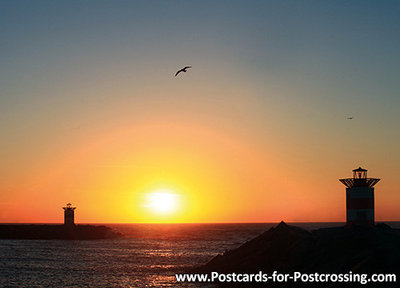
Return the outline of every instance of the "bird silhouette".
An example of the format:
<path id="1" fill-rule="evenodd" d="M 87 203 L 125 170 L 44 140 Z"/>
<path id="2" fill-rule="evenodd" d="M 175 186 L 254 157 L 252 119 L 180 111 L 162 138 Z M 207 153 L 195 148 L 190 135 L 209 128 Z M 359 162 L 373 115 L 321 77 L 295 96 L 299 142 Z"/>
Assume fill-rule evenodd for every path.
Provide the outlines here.
<path id="1" fill-rule="evenodd" d="M 180 73 L 183 72 L 187 72 L 187 69 L 193 67 L 191 66 L 185 66 L 185 67 L 181 69 L 176 72 L 175 77 Z"/>
<path id="2" fill-rule="evenodd" d="M 353 116 L 345 118 L 348 120 L 352 120 L 353 118 Z"/>

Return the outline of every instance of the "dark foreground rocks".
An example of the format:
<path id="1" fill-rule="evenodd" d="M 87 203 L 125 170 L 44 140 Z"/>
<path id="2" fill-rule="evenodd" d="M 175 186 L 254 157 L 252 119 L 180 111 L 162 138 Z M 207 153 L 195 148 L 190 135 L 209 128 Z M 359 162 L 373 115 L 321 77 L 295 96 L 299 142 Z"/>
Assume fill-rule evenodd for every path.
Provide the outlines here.
<path id="1" fill-rule="evenodd" d="M 73 240 L 86 240 L 107 239 L 123 237 L 121 234 L 116 232 L 110 228 L 105 226 L 89 225 L 76 225 L 72 226 L 60 225 L 41 225 L 37 224 L 25 225 L 22 224 L 18 225 L 1 224 L 0 227 L 0 239 L 35 239 L 48 240 L 52 239 Z"/>
<path id="2" fill-rule="evenodd" d="M 393 273 L 399 278 L 400 274 L 400 232 L 384 224 L 380 224 L 370 228 L 362 227 L 343 227 L 327 228 L 310 231 L 281 222 L 277 227 L 272 228 L 238 248 L 217 256 L 204 266 L 196 268 L 191 272 L 198 273 L 209 273 L 213 272 L 226 273 L 257 273 L 261 271 L 270 275 L 275 271 L 292 275 L 296 272 L 308 273 L 341 274 L 347 273 L 362 274 Z M 379 284 L 369 282 L 364 285 L 356 283 L 334 283 L 330 282 L 318 283 L 303 283 L 290 281 L 285 283 L 273 283 L 269 281 L 261 284 L 257 283 L 220 283 L 220 286 L 235 287 L 369 287 L 400 287 L 400 278 L 394 283 L 387 282 Z"/>

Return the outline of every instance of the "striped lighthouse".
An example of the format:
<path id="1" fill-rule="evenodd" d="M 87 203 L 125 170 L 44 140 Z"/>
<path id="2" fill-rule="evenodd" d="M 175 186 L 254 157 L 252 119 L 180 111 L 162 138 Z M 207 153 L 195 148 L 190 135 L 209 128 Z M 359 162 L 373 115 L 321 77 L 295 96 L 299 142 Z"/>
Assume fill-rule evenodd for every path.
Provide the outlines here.
<path id="1" fill-rule="evenodd" d="M 339 179 L 346 187 L 346 216 L 347 220 L 346 225 L 349 226 L 355 225 L 368 226 L 373 226 L 375 221 L 374 202 L 374 185 L 381 180 L 377 178 L 367 178 L 367 170 L 360 167 L 353 170 L 353 178 Z"/>

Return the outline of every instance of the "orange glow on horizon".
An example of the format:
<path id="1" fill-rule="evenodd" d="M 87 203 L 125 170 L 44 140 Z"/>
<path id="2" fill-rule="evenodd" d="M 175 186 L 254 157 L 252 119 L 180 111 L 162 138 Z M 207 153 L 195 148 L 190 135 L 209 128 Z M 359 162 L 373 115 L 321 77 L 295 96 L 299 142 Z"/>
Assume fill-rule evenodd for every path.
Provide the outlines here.
<path id="1" fill-rule="evenodd" d="M 122 129 L 85 145 L 77 145 L 76 149 L 59 159 L 55 170 L 50 164 L 55 162 L 42 163 L 37 175 L 29 184 L 32 188 L 31 193 L 21 193 L 21 198 L 15 198 L 15 203 L 29 203 L 30 209 L 9 205 L 14 211 L 8 215 L 3 211 L 1 216 L 2 222 L 7 222 L 7 216 L 17 222 L 62 222 L 61 204 L 69 201 L 78 207 L 76 213 L 77 223 L 179 223 L 202 222 L 277 222 L 283 220 L 290 222 L 344 221 L 345 214 L 344 203 L 344 187 L 335 179 L 329 179 L 328 194 L 320 195 L 320 188 L 327 184 L 323 182 L 328 176 L 314 179 L 313 186 L 302 178 L 308 171 L 299 171 L 294 167 L 284 165 L 285 161 L 280 160 L 285 155 L 268 151 L 280 151 L 271 145 L 270 149 L 245 142 L 230 135 L 193 125 L 174 125 L 163 124 Z M 379 205 L 390 206 L 381 195 L 381 186 L 377 186 L 377 220 L 384 220 L 396 211 L 388 209 L 384 215 Z M 38 194 L 47 196 L 40 201 L 35 201 Z M 40 210 L 40 215 L 33 212 Z M 61 193 L 53 192 L 61 189 Z"/>

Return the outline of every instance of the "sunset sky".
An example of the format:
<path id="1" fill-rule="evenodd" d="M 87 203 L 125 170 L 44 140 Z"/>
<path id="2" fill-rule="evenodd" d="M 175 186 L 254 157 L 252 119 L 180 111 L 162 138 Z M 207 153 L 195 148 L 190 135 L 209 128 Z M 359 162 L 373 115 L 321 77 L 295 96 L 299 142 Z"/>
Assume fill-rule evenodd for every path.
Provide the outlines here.
<path id="1" fill-rule="evenodd" d="M 400 80 L 400 1 L 99 1 L 0 1 L 0 222 L 37 223 L 58 223 L 63 221 L 62 206 L 69 202 L 77 206 L 76 223 L 207 222 L 345 221 L 345 187 L 337 179 L 351 176 L 351 170 L 360 166 L 369 170 L 369 177 L 383 178 L 375 188 L 376 220 L 400 220 Z M 157 211 L 151 195 L 166 192 L 175 203 L 168 209 Z M 194 67 L 174 78 L 175 72 L 186 65 Z"/>

